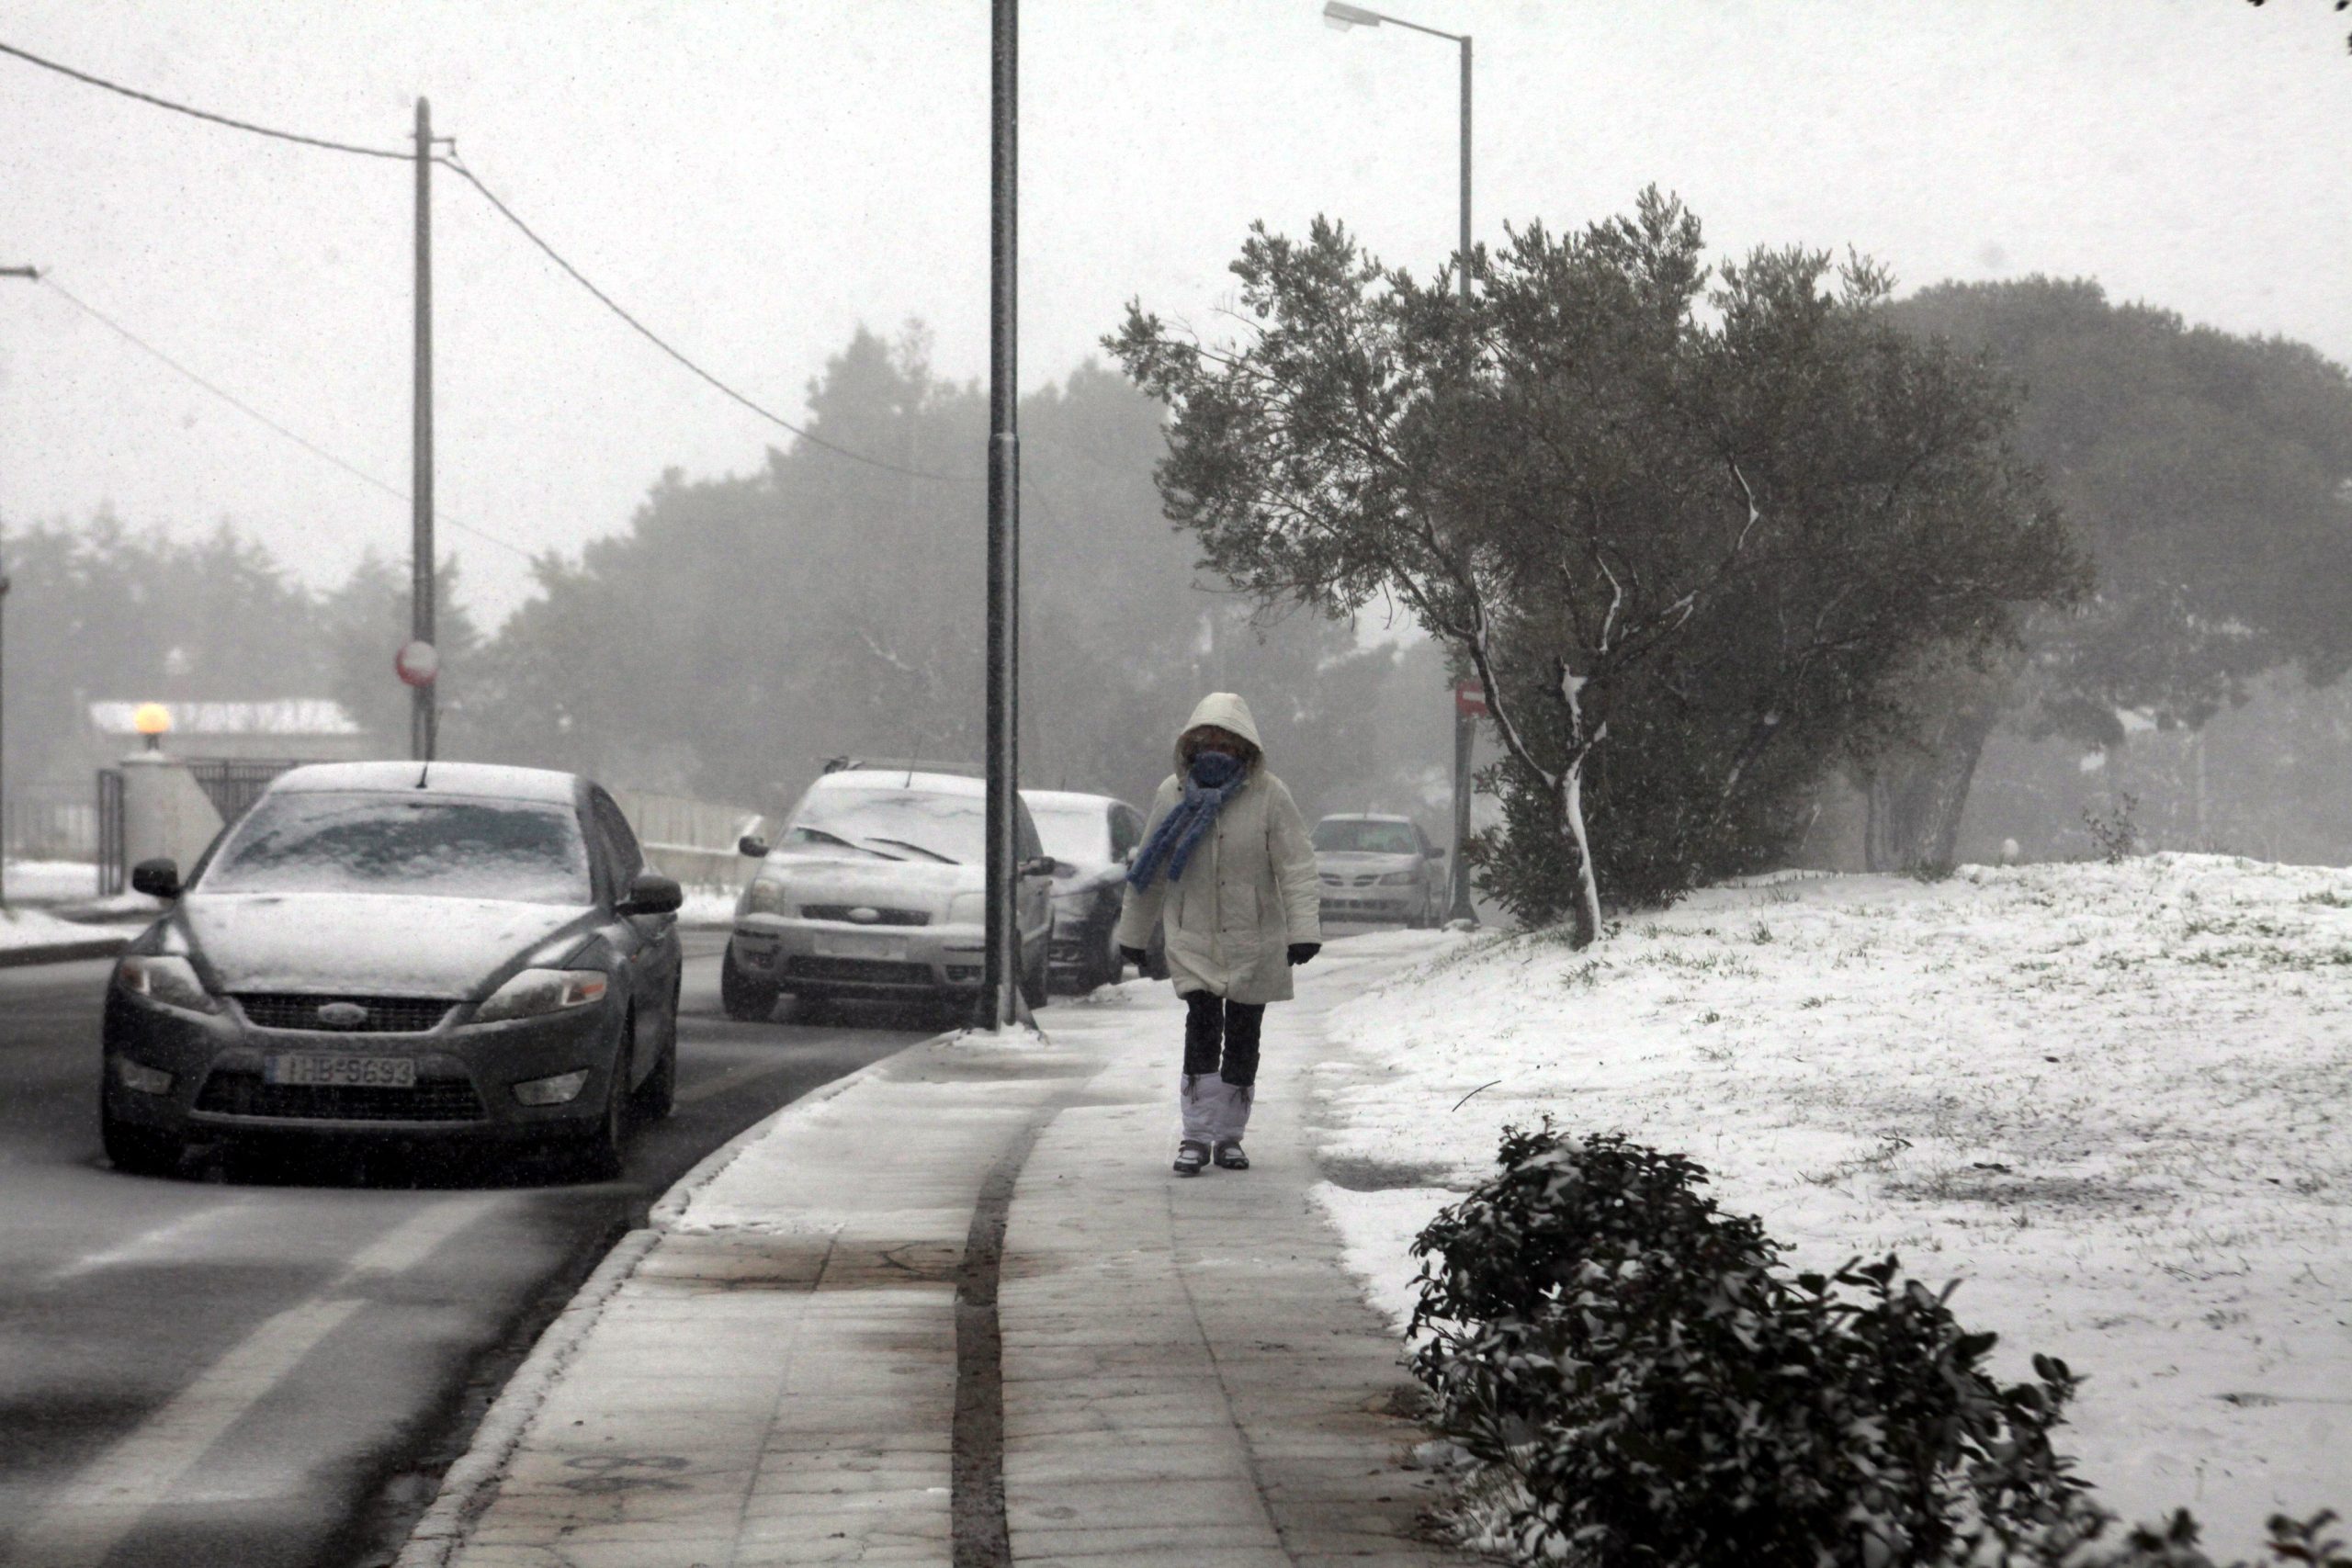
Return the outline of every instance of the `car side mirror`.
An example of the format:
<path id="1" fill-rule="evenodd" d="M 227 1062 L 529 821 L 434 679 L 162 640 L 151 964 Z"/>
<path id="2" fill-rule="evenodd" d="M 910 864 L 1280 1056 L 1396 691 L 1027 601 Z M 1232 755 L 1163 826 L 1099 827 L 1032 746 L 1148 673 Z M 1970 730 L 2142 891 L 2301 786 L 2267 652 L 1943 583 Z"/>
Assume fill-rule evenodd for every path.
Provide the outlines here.
<path id="1" fill-rule="evenodd" d="M 763 838 L 751 834 L 745 834 L 739 839 L 738 847 L 739 853 L 746 857 L 763 858 L 770 852 L 770 845 Z"/>
<path id="2" fill-rule="evenodd" d="M 141 861 L 130 870 L 130 882 L 133 891 L 168 901 L 180 897 L 182 886 L 176 863 L 172 858 L 163 857 Z"/>
<path id="3" fill-rule="evenodd" d="M 652 872 L 639 872 L 632 880 L 627 897 L 616 906 L 616 913 L 625 916 L 673 914 L 683 905 L 683 891 L 676 880 Z"/>
<path id="4" fill-rule="evenodd" d="M 1051 877 L 1057 874 L 1057 863 L 1051 856 L 1037 856 L 1023 861 L 1020 863 L 1019 874 L 1024 877 L 1033 876 Z"/>

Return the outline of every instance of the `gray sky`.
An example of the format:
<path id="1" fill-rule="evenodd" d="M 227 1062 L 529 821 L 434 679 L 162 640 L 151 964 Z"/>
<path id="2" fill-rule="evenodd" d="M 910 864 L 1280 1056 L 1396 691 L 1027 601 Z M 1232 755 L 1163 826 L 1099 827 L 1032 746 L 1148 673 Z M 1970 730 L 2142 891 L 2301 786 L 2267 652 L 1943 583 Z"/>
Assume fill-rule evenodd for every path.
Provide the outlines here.
<path id="1" fill-rule="evenodd" d="M 1724 255 L 1763 243 L 1857 247 L 1892 265 L 1902 284 L 2063 274 L 2233 332 L 2286 333 L 2352 362 L 2352 180 L 2344 163 L 2352 62 L 2326 0 L 1394 0 L 1396 14 L 1476 37 L 1476 234 L 1536 217 L 1560 228 L 1625 209 L 1645 183 L 1680 194 Z M 402 146 L 420 93 L 470 166 L 589 276 L 715 371 L 796 419 L 808 385 L 861 321 L 887 334 L 921 317 L 943 374 L 979 378 L 987 367 L 989 6 L 981 0 L 553 0 L 491 6 L 465 0 L 17 0 L 0 14 L 0 40 L 213 111 L 340 141 Z M 1209 322 L 1248 222 L 1297 231 L 1318 211 L 1346 220 L 1385 260 L 1421 268 L 1444 259 L 1454 235 L 1455 54 L 1448 43 L 1393 28 L 1329 31 L 1312 0 L 1032 0 L 1023 7 L 1023 384 L 1035 388 L 1079 364 L 1132 295 L 1166 315 Z M 406 487 L 411 173 L 405 165 L 287 146 L 177 117 L 0 58 L 0 264 L 29 262 L 185 364 L 370 474 Z M 440 508 L 534 551 L 618 530 L 663 467 L 700 475 L 746 470 L 783 434 L 694 380 L 615 321 L 452 177 L 435 179 Z M 407 510 L 193 388 L 41 287 L 0 280 L 0 520 L 80 519 L 106 502 L 130 521 L 195 532 L 232 517 L 322 582 L 341 576 L 367 546 L 404 557 Z M 496 620 L 527 592 L 522 559 L 451 528 L 473 602 Z"/>

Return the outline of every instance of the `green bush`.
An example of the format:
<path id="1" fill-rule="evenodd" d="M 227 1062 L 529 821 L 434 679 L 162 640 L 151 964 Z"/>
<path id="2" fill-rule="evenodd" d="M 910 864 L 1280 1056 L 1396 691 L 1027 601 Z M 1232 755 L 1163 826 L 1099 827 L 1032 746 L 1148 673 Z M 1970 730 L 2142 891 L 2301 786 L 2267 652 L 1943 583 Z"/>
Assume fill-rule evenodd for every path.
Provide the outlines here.
<path id="1" fill-rule="evenodd" d="M 1435 1422 L 1481 1466 L 1484 1491 L 1510 1497 L 1508 1540 L 1521 1562 L 1694 1568 L 1739 1565 L 2067 1564 L 2069 1568 L 2211 1568 L 2193 1551 L 2194 1522 L 2175 1520 L 2186 1540 L 2143 1530 L 2113 1548 L 2099 1545 L 2111 1523 L 2050 1438 L 2078 1381 L 2062 1360 L 2036 1356 L 2032 1381 L 2002 1385 L 1984 1366 L 1995 1335 L 1963 1331 L 1941 1292 L 1903 1276 L 1896 1258 L 1791 1278 L 1757 1220 L 1725 1213 L 1700 1191 L 1707 1176 L 1695 1163 L 1610 1134 L 1574 1140 L 1546 1122 L 1538 1131 L 1507 1130 L 1498 1176 L 1432 1222 L 1413 1247 L 1425 1264 L 1412 1328 L 1428 1331 L 1412 1368 L 1435 1396 Z M 2335 1563 L 2318 1520 L 2278 1520 L 2273 1531 L 2304 1530 L 2305 1562 Z"/>

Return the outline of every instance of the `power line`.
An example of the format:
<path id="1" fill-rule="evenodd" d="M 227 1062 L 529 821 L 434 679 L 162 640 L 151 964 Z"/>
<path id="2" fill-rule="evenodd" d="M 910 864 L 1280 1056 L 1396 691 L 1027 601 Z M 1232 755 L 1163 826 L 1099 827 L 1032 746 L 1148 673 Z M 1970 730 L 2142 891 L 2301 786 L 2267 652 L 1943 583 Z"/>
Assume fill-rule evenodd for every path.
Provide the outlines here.
<path id="1" fill-rule="evenodd" d="M 814 446 L 861 464 L 910 477 L 944 482 L 967 483 L 969 477 L 918 468 L 875 457 L 823 438 L 769 410 L 707 370 L 667 342 L 589 279 L 522 220 L 474 174 L 453 155 L 435 158 L 465 180 L 521 233 L 585 290 L 658 349 L 705 382 L 752 412 Z"/>
<path id="2" fill-rule="evenodd" d="M 523 235 L 572 279 L 637 333 L 685 369 L 748 411 L 811 445 L 854 462 L 912 478 L 952 483 L 967 482 L 967 477 L 910 467 L 865 454 L 819 435 L 768 409 L 707 369 L 659 335 L 586 276 L 515 213 L 452 153 L 434 158 L 465 180 Z M 197 119 L 294 143 L 380 159 L 412 161 L 413 152 L 367 147 L 277 130 L 157 96 L 42 57 L 0 40 L 0 52 L 99 88 Z M 294 440 L 301 438 L 273 425 Z"/>
<path id="3" fill-rule="evenodd" d="M 43 273 L 39 279 L 70 304 L 183 377 L 286 439 L 372 487 L 408 503 L 412 498 L 408 493 L 366 471 L 286 426 L 202 376 L 100 310 L 76 297 L 55 280 L 53 273 Z M 536 558 L 532 552 L 503 538 L 443 513 L 440 520 L 461 531 L 528 561 Z"/>
<path id="4" fill-rule="evenodd" d="M 169 100 L 51 61 L 13 45 L 0 41 L 0 51 L 82 83 L 144 103 L 205 121 L 293 143 L 369 157 L 398 160 L 412 159 L 413 152 L 368 147 L 280 130 Z"/>

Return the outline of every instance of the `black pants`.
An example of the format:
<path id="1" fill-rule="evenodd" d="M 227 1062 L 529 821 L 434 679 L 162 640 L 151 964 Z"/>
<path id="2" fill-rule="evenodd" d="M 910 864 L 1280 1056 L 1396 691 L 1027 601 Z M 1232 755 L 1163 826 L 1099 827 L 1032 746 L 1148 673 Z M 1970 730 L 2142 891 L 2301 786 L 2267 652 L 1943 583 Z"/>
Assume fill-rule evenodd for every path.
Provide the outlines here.
<path id="1" fill-rule="evenodd" d="M 1205 991 L 1188 993 L 1183 1072 L 1189 1078 L 1216 1074 L 1227 1083 L 1240 1087 L 1252 1086 L 1258 1071 L 1264 1004 L 1237 1003 Z"/>

